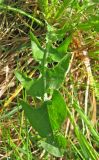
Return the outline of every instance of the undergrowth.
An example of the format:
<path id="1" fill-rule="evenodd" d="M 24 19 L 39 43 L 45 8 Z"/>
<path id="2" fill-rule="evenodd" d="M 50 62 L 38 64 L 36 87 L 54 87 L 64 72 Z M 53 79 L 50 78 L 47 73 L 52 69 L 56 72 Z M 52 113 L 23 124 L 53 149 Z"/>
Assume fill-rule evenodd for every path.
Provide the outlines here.
<path id="1" fill-rule="evenodd" d="M 0 70 L 0 137 L 0 160 L 4 159 L 19 160 L 33 160 L 40 159 L 49 160 L 59 159 L 74 160 L 78 159 L 87 160 L 98 160 L 99 156 L 98 152 L 99 148 L 98 119 L 99 114 L 98 107 L 99 94 L 98 75 L 98 56 L 99 52 L 98 48 L 99 44 L 98 41 L 99 23 L 98 0 L 49 0 L 33 0 L 11 1 L 1 0 L 0 3 Z"/>

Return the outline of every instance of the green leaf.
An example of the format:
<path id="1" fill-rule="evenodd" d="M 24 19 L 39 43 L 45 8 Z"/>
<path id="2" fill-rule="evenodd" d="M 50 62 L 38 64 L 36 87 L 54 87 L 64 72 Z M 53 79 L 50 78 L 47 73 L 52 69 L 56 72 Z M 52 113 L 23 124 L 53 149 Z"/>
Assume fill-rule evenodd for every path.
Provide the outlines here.
<path id="1" fill-rule="evenodd" d="M 66 34 L 67 33 L 71 31 L 72 29 L 72 24 L 68 24 L 68 22 L 64 22 L 66 23 L 61 27 L 63 28 L 58 29 L 56 32 L 56 33 L 58 36 L 59 40 L 61 39 L 59 38 L 64 38 Z"/>
<path id="2" fill-rule="evenodd" d="M 78 25 L 78 29 L 79 28 L 84 30 L 93 29 L 98 32 L 99 32 L 99 26 L 98 28 L 99 24 L 99 19 L 97 15 L 95 16 L 91 15 L 89 19 L 88 18 L 87 22 L 84 22 Z"/>
<path id="3" fill-rule="evenodd" d="M 68 54 L 63 58 L 62 58 L 60 62 L 53 68 L 51 69 L 47 69 L 46 76 L 47 85 L 47 89 L 58 89 L 61 85 L 65 77 L 66 72 L 69 66 L 70 58 L 70 54 Z"/>
<path id="4" fill-rule="evenodd" d="M 54 138 L 56 143 L 56 147 L 57 146 L 62 149 L 66 149 L 67 142 L 66 137 L 65 137 L 59 132 L 55 133 L 57 132 L 54 133 Z"/>
<path id="5" fill-rule="evenodd" d="M 32 79 L 30 88 L 27 89 L 27 86 L 26 89 L 28 94 L 34 97 L 38 96 L 39 97 L 43 97 L 44 93 L 44 85 L 43 78 L 40 78 L 34 81 Z M 28 85 L 28 84 L 27 83 L 27 85 Z"/>
<path id="6" fill-rule="evenodd" d="M 56 28 L 52 26 L 47 23 L 47 29 L 46 40 L 47 42 L 52 44 L 53 42 L 57 41 L 57 34 L 56 33 L 57 29 Z"/>
<path id="7" fill-rule="evenodd" d="M 43 139 L 44 137 L 46 142 L 42 142 L 41 146 L 47 151 L 53 155 L 57 157 L 61 157 L 63 154 L 66 147 L 66 140 L 65 138 L 60 132 L 61 127 L 66 117 L 66 106 L 63 98 L 59 91 L 55 90 L 52 97 L 52 100 L 44 102 L 41 107 L 34 108 L 22 100 L 20 102 L 21 105 L 24 110 L 25 114 L 32 126 L 38 133 Z"/>
<path id="8" fill-rule="evenodd" d="M 50 141 L 44 142 L 41 143 L 41 146 L 51 154 L 57 157 L 62 157 L 64 152 L 66 148 L 66 139 L 60 132 L 61 127 L 63 123 L 66 118 L 67 113 L 66 112 L 66 105 L 64 100 L 62 96 L 59 91 L 56 90 L 55 89 L 52 97 L 52 100 L 47 103 L 48 105 L 47 104 L 48 111 L 50 122 L 53 132 L 54 137 L 54 141 Z"/>
<path id="9" fill-rule="evenodd" d="M 30 88 L 32 79 L 28 77 L 23 73 L 22 73 L 19 71 L 15 71 L 15 75 L 16 77 L 21 83 L 23 87 L 27 87 Z M 28 85 L 29 86 L 26 85 L 27 83 Z"/>
<path id="10" fill-rule="evenodd" d="M 64 53 L 66 53 L 72 38 L 72 37 L 71 35 L 64 40 L 60 45 L 60 46 L 56 48 L 54 46 L 53 48 L 53 43 L 59 40 L 62 40 L 64 37 L 66 33 L 67 27 L 66 23 L 61 29 L 54 28 L 56 27 L 50 26 L 48 23 L 47 25 L 47 29 L 48 31 L 46 36 L 47 46 L 47 50 L 49 57 L 50 58 L 54 61 L 59 62 L 66 54 Z"/>
<path id="11" fill-rule="evenodd" d="M 79 142 L 82 152 L 85 158 L 87 159 L 92 158 L 90 159 L 96 160 L 98 158 L 96 153 L 92 146 L 91 147 L 91 143 L 90 145 L 89 143 L 82 133 L 80 131 L 77 126 L 76 128 L 75 126 L 75 132 Z"/>
<path id="12" fill-rule="evenodd" d="M 35 96 L 42 97 L 43 97 L 44 93 L 44 85 L 43 78 L 33 79 L 31 79 L 27 77 L 23 74 L 20 72 L 16 71 L 15 74 L 17 78 L 21 83 L 22 85 L 26 90 L 28 95 L 32 96 L 33 97 L 37 97 Z"/>
<path id="13" fill-rule="evenodd" d="M 58 89 L 61 85 L 62 84 L 65 77 L 64 75 L 65 71 L 60 67 L 61 68 L 48 69 L 46 73 L 46 75 L 47 87 L 45 88 L 50 89 Z"/>
<path id="14" fill-rule="evenodd" d="M 64 153 L 66 149 L 67 142 L 65 137 L 60 133 L 55 133 L 54 136 L 54 140 L 51 144 L 49 141 L 43 142 L 45 141 L 41 141 L 40 144 L 45 150 L 56 157 L 63 157 Z"/>
<path id="15" fill-rule="evenodd" d="M 53 69 L 47 69 L 46 76 L 46 83 L 47 81 L 46 89 L 45 91 L 49 89 L 56 89 L 60 87 L 65 77 L 65 74 L 68 68 L 70 59 L 70 55 L 66 55 Z M 22 85 L 26 90 L 28 95 L 31 95 L 33 97 L 43 97 L 44 93 L 44 82 L 43 77 L 36 79 L 31 79 L 27 77 L 23 74 L 20 72 L 16 71 L 15 74 L 17 78 L 21 83 Z"/>
<path id="16" fill-rule="evenodd" d="M 41 107 L 35 108 L 34 108 L 22 100 L 21 100 L 20 104 L 21 104 L 24 110 L 26 116 L 34 129 L 38 132 L 41 137 L 46 138 L 49 136 L 51 136 L 51 137 L 53 141 L 53 134 L 52 129 L 50 123 L 49 117 L 48 114 L 47 105 L 45 102 Z"/>
<path id="17" fill-rule="evenodd" d="M 36 61 L 39 61 L 43 59 L 44 51 L 39 47 L 37 45 L 34 41 L 31 41 L 31 44 L 33 57 Z"/>
<path id="18" fill-rule="evenodd" d="M 51 0 L 51 5 L 56 5 L 58 2 L 58 0 Z"/>
<path id="19" fill-rule="evenodd" d="M 39 42 L 32 32 L 30 32 L 31 41 L 31 45 L 33 57 L 36 61 L 39 61 L 43 59 L 44 51 L 41 46 Z"/>
<path id="20" fill-rule="evenodd" d="M 41 145 L 45 150 L 51 154 L 56 157 L 63 157 L 64 150 L 57 147 L 46 142 L 42 141 L 41 144 Z"/>
<path id="21" fill-rule="evenodd" d="M 72 30 L 70 29 L 72 29 L 70 24 L 66 23 L 65 23 L 63 27 L 59 29 L 52 26 L 47 23 L 47 29 L 46 40 L 49 42 L 53 43 L 57 41 L 61 40 L 65 37 L 66 33 L 67 32 Z"/>
<path id="22" fill-rule="evenodd" d="M 70 36 L 66 38 L 60 45 L 56 50 L 60 53 L 63 58 L 64 53 L 66 53 L 69 45 L 72 39 L 72 36 Z"/>
<path id="23" fill-rule="evenodd" d="M 53 131 L 59 131 L 61 127 L 61 126 L 64 121 L 66 117 L 66 105 L 62 96 L 59 91 L 55 90 L 54 91 L 51 102 L 48 104 L 48 107 L 49 117 Z"/>
<path id="24" fill-rule="evenodd" d="M 58 62 L 65 56 L 68 49 L 70 43 L 72 39 L 72 37 L 70 36 L 64 40 L 60 45 L 60 46 L 56 48 L 52 48 L 51 44 L 50 46 L 49 44 L 49 50 L 48 50 L 50 58 L 54 61 Z"/>
<path id="25" fill-rule="evenodd" d="M 30 31 L 30 35 L 31 41 L 33 41 L 38 45 L 36 46 L 41 47 L 40 43 L 35 35 L 31 32 Z"/>
<path id="26" fill-rule="evenodd" d="M 0 0 L 0 4 L 3 4 L 4 2 L 4 0 Z"/>
<path id="27" fill-rule="evenodd" d="M 73 0 L 63 0 L 63 1 L 60 7 L 56 13 L 55 18 L 56 19 L 63 15 L 63 13 L 68 6 L 72 1 Z"/>
<path id="28" fill-rule="evenodd" d="M 50 124 L 48 123 L 50 123 L 51 128 L 53 131 L 54 132 L 59 131 L 61 128 L 61 126 L 65 119 L 67 114 L 66 111 L 66 105 L 62 96 L 59 91 L 55 90 L 53 94 L 52 99 L 51 101 L 48 101 L 41 106 L 42 107 L 37 108 L 33 108 L 25 102 L 23 101 L 20 102 L 22 106 L 25 111 L 26 115 L 30 122 L 31 124 L 32 122 L 32 120 L 35 121 L 36 119 L 33 119 L 31 118 L 34 117 L 32 114 L 38 114 L 37 116 L 39 115 L 40 117 L 38 118 L 41 118 L 42 116 L 42 119 L 39 120 L 43 121 L 43 117 L 44 116 L 47 115 L 49 117 L 46 123 Z M 44 109 L 44 112 L 49 112 L 47 113 L 49 114 L 45 113 L 47 114 L 44 113 L 44 115 L 42 113 Z M 30 110 L 31 112 L 31 113 L 29 116 Z M 37 131 L 39 130 L 37 129 L 36 129 Z M 41 111 L 41 115 L 40 113 Z M 37 119 L 37 121 L 38 119 L 37 117 Z M 40 125 L 41 127 L 41 124 Z M 35 129 L 35 126 L 34 127 Z M 43 126 L 42 127 L 43 129 Z"/>
<path id="29" fill-rule="evenodd" d="M 48 53 L 49 53 L 49 57 L 52 58 L 50 59 L 56 62 L 58 62 L 62 59 L 62 55 L 61 57 L 60 55 L 56 49 L 57 48 L 52 48 L 52 46 L 50 46 Z"/>
<path id="30" fill-rule="evenodd" d="M 44 14 L 46 16 L 47 16 L 49 4 L 48 6 L 48 0 L 38 0 L 39 5 L 41 10 Z"/>

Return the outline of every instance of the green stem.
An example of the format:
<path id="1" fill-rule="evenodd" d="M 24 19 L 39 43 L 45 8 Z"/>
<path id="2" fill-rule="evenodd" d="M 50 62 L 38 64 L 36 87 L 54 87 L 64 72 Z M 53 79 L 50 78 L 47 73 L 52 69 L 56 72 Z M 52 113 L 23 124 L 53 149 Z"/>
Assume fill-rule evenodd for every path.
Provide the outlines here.
<path id="1" fill-rule="evenodd" d="M 47 51 L 45 51 L 42 64 L 42 69 L 43 67 L 42 73 L 44 85 L 44 93 L 45 95 L 46 85 L 46 65 L 45 67 L 46 63 L 47 55 Z M 44 100 L 44 95 L 43 97 L 43 102 Z"/>
<path id="2" fill-rule="evenodd" d="M 47 68 L 46 63 L 48 55 L 48 44 L 47 46 L 48 42 L 47 41 L 46 48 L 46 49 L 44 53 L 42 64 L 42 73 L 44 85 L 44 92 L 45 94 L 46 86 L 46 70 Z M 43 97 L 43 102 L 44 100 L 44 95 Z"/>
<path id="3" fill-rule="evenodd" d="M 41 26 L 44 26 L 44 24 L 39 20 L 28 13 L 27 13 L 24 11 L 20 9 L 11 7 L 12 6 L 6 5 L 1 5 L 0 3 L 0 9 L 8 10 L 19 13 L 35 21 L 35 22 Z"/>

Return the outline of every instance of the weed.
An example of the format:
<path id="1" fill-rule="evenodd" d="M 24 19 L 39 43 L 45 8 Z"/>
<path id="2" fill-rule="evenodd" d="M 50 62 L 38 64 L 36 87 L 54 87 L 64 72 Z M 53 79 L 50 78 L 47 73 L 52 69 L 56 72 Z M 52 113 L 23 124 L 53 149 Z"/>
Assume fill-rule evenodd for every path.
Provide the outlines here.
<path id="1" fill-rule="evenodd" d="M 30 11 L 30 7 L 33 7 L 34 11 L 28 12 L 20 7 L 16 8 L 19 2 L 12 4 L 13 3 L 8 4 L 2 0 L 0 3 L 0 9 L 2 15 L 6 14 L 18 16 L 29 31 L 20 29 L 17 33 L 21 30 L 28 38 L 25 43 L 18 47 L 17 52 L 22 49 L 22 52 L 28 50 L 26 57 L 22 53 L 21 57 L 23 62 L 24 58 L 26 63 L 22 66 L 21 58 L 17 56 L 17 65 L 15 68 L 15 76 L 21 83 L 9 99 L 9 92 L 7 92 L 7 96 L 8 100 L 4 99 L 4 108 L 11 104 L 12 100 L 17 96 L 16 103 L 17 107 L 16 107 L 10 111 L 3 111 L 0 119 L 1 127 L 1 148 L 0 150 L 2 158 L 11 157 L 11 159 L 26 159 L 30 160 L 38 158 L 39 159 L 56 159 L 56 157 L 60 157 L 60 159 L 90 159 L 95 160 L 99 158 L 97 150 L 99 142 L 99 136 L 97 132 L 97 100 L 99 99 L 99 95 L 97 81 L 98 64 L 97 59 L 97 47 L 98 45 L 96 41 L 98 38 L 98 26 L 99 22 L 98 17 L 98 1 L 91 1 L 87 0 L 83 1 L 65 0 L 61 1 L 57 0 L 46 1 L 39 0 L 34 2 L 34 7 L 33 2 L 29 1 L 23 2 L 24 6 L 29 6 L 28 10 Z M 6 124 L 6 118 L 8 118 L 13 122 L 9 128 L 4 127 Z M 10 45 L 4 51 L 4 46 L 0 46 L 2 52 L 6 53 L 11 50 Z M 12 37 L 8 37 L 8 43 L 11 38 Z M 28 119 L 24 119 L 24 112 L 26 117 Z M 2 96 L 5 91 L 2 89 Z M 17 114 L 17 118 L 12 117 Z M 2 32 L 2 40 L 4 35 Z M 31 76 L 27 76 L 29 72 Z M 32 67 L 30 69 L 26 66 Z M 8 140 L 6 140 L 6 133 Z M 6 78 L 7 77 L 7 70 L 6 73 Z M 33 66 L 33 61 L 35 62 Z"/>

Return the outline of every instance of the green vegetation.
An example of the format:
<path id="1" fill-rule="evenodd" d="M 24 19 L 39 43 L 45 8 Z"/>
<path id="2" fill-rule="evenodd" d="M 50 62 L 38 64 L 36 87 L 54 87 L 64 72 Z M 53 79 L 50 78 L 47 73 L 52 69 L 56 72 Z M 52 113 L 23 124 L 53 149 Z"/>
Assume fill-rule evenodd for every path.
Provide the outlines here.
<path id="1" fill-rule="evenodd" d="M 0 115 L 0 159 L 33 160 L 39 159 L 46 160 L 62 159 L 75 160 L 98 160 L 99 156 L 98 151 L 99 142 L 98 125 L 98 114 L 99 116 L 98 107 L 99 93 L 98 76 L 98 56 L 99 52 L 98 48 L 99 44 L 98 42 L 99 22 L 98 0 L 33 0 L 12 1 L 0 0 L 0 22 L 1 20 L 0 29 L 0 49 L 1 53 L 0 57 L 1 61 L 0 67 L 1 69 L 0 76 L 1 74 L 0 84 L 0 102 L 1 106 Z"/>

